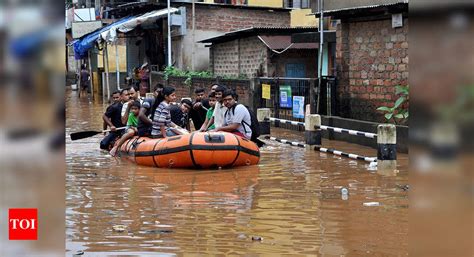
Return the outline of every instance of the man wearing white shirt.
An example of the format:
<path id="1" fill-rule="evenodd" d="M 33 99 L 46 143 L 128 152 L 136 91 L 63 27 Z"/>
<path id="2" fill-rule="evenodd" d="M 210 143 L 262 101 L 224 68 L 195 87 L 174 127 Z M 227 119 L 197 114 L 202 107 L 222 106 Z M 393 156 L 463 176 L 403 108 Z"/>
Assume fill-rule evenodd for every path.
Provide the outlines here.
<path id="1" fill-rule="evenodd" d="M 207 131 L 208 127 L 214 124 L 216 129 L 223 126 L 224 124 L 224 117 L 227 110 L 227 107 L 224 106 L 222 99 L 223 92 L 227 89 L 225 86 L 218 86 L 215 90 L 215 94 L 217 102 L 215 106 L 213 115 L 206 128 L 204 131 Z"/>
<path id="2" fill-rule="evenodd" d="M 143 103 L 143 99 L 139 99 L 138 95 L 134 87 L 130 87 L 128 90 L 128 94 L 129 100 L 123 103 L 122 109 L 121 112 L 122 119 L 122 123 L 126 124 L 128 120 L 128 114 L 130 114 L 126 112 L 128 107 L 129 102 L 133 102 L 137 100 L 139 100 L 141 105 Z"/>

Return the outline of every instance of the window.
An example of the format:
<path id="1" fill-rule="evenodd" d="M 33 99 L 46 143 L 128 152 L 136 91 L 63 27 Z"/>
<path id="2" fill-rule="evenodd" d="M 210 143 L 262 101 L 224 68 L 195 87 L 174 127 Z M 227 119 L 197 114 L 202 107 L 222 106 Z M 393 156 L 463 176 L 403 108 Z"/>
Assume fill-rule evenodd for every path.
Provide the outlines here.
<path id="1" fill-rule="evenodd" d="M 286 8 L 290 8 L 303 9 L 310 8 L 310 0 L 284 0 L 284 4 Z"/>

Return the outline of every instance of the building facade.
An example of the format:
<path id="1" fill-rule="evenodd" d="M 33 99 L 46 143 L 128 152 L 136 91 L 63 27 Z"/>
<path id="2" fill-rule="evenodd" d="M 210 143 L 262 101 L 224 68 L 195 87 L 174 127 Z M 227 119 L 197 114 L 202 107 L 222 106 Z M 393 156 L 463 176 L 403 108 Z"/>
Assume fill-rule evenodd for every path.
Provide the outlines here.
<path id="1" fill-rule="evenodd" d="M 221 76 L 244 77 L 248 78 L 261 77 L 282 77 L 305 78 L 313 78 L 317 76 L 317 52 L 318 44 L 314 43 L 291 43 L 291 35 L 295 33 L 315 31 L 317 28 L 251 28 L 233 32 L 209 39 L 201 41 L 203 43 L 211 43 L 210 48 L 210 63 L 209 70 L 216 75 Z"/>
<path id="2" fill-rule="evenodd" d="M 193 29 L 192 5 L 188 3 L 183 3 L 178 6 L 186 8 L 186 32 L 182 35 L 173 37 L 172 48 L 174 66 L 182 69 L 191 70 L 194 65 L 194 70 L 207 70 L 210 64 L 209 59 L 209 49 L 202 44 L 194 43 L 205 39 L 215 37 L 223 34 L 227 32 L 254 27 L 290 27 L 290 10 L 281 8 L 255 7 L 228 5 L 223 5 L 199 3 L 195 4 L 195 29 Z"/>
<path id="3" fill-rule="evenodd" d="M 404 86 L 408 85 L 409 66 L 408 47 L 408 2 L 403 1 L 395 3 L 381 3 L 369 6 L 361 6 L 350 8 L 338 6 L 342 9 L 328 10 L 324 14 L 340 20 L 336 34 L 336 65 L 338 114 L 343 117 L 372 121 L 384 121 L 383 114 L 375 110 L 381 106 L 392 106 L 397 97 L 395 93 L 395 86 L 399 85 Z M 361 1 L 363 5 L 366 1 Z"/>

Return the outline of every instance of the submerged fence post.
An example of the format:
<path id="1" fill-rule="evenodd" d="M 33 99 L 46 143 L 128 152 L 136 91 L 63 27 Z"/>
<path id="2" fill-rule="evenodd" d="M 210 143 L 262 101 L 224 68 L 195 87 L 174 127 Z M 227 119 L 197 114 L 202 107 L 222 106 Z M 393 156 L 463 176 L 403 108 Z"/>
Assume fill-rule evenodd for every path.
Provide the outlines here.
<path id="1" fill-rule="evenodd" d="M 260 108 L 258 109 L 257 110 L 257 119 L 259 123 L 260 130 L 260 134 L 263 135 L 269 135 L 270 133 L 270 120 L 269 120 L 271 112 L 269 108 Z"/>
<path id="2" fill-rule="evenodd" d="M 321 116 L 317 114 L 311 114 L 305 116 L 305 143 L 308 145 L 321 145 L 321 129 L 319 128 L 321 125 Z"/>
<path id="3" fill-rule="evenodd" d="M 397 157 L 396 150 L 396 126 L 392 124 L 380 124 L 377 128 L 377 163 L 378 169 L 391 170 L 396 170 L 396 161 Z"/>

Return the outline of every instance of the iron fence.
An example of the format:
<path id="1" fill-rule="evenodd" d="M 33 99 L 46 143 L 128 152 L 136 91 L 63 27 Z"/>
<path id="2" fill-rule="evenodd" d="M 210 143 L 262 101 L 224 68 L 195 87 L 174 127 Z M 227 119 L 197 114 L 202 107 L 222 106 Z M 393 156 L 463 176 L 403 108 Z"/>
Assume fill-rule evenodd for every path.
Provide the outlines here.
<path id="1" fill-rule="evenodd" d="M 336 110 L 336 82 L 334 78 L 330 77 L 323 77 L 321 87 L 321 92 L 318 99 L 318 79 L 312 78 L 297 78 L 275 77 L 261 77 L 256 80 L 255 89 L 255 102 L 257 108 L 269 108 L 273 112 L 271 116 L 280 119 L 302 122 L 304 122 L 304 118 L 295 118 L 293 114 L 293 104 L 282 103 L 282 95 L 284 91 L 288 98 L 290 92 L 291 95 L 290 100 L 294 96 L 304 96 L 304 107 L 309 104 L 311 113 L 326 115 L 337 115 Z M 304 131 L 304 128 L 288 124 L 276 123 L 275 126 L 293 130 Z M 262 93 L 262 85 L 266 84 L 270 86 L 270 99 L 264 99 Z M 327 110 L 331 110 L 328 114 Z"/>

